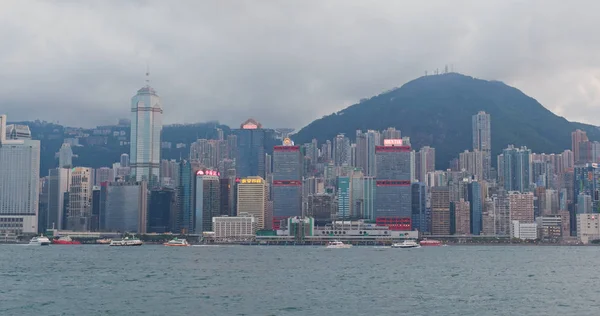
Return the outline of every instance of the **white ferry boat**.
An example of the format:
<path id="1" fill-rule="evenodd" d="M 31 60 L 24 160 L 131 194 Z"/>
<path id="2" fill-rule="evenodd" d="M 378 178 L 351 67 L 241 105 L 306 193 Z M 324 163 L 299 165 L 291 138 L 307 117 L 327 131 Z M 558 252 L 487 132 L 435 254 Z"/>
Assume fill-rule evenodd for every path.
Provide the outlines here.
<path id="1" fill-rule="evenodd" d="M 136 238 L 129 239 L 131 238 L 127 237 L 126 238 L 117 240 L 112 240 L 109 245 L 112 246 L 140 246 L 144 243 L 142 241 Z"/>
<path id="2" fill-rule="evenodd" d="M 333 240 L 335 241 L 328 242 L 326 246 L 326 248 L 337 249 L 341 249 L 350 248 L 353 246 L 350 244 L 345 244 L 342 242 L 338 240 Z"/>
<path id="3" fill-rule="evenodd" d="M 393 248 L 420 248 L 421 246 L 413 240 L 406 240 L 401 243 L 395 243 L 390 246 Z"/>
<path id="4" fill-rule="evenodd" d="M 44 246 L 50 245 L 51 243 L 51 241 L 46 237 L 42 235 L 41 236 L 37 236 L 32 238 L 29 243 L 29 245 Z"/>
<path id="5" fill-rule="evenodd" d="M 185 246 L 190 246 L 190 244 L 185 240 L 187 239 L 180 239 L 176 238 L 166 243 L 163 244 L 166 246 L 176 246 L 180 247 Z"/>

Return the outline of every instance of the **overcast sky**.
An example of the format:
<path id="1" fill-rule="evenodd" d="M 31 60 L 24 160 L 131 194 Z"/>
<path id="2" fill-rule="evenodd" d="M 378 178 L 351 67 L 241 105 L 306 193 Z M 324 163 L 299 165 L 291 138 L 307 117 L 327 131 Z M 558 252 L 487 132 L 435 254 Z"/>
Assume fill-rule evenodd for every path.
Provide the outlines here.
<path id="1" fill-rule="evenodd" d="M 423 75 L 425 71 L 453 64 L 456 71 L 480 78 L 501 80 L 522 90 L 556 113 L 569 119 L 600 125 L 600 42 L 598 38 L 600 1 L 521 1 L 350 1 L 299 1 L 125 1 L 51 1 L 1 0 L 0 8 L 0 111 L 9 115 L 9 120 L 41 119 L 73 126 L 88 126 L 115 123 L 118 117 L 129 117 L 130 97 L 143 85 L 147 61 L 150 66 L 151 84 L 163 99 L 165 123 L 188 123 L 215 120 L 235 126 L 252 116 L 268 127 L 301 127 L 315 119 Z"/>

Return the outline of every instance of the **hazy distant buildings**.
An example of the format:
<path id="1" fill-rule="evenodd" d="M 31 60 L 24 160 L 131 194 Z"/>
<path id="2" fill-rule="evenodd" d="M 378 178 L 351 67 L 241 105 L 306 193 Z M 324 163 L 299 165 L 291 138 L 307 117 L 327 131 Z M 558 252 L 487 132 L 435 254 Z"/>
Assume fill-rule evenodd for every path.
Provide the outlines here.
<path id="1" fill-rule="evenodd" d="M 95 170 L 94 184 L 98 186 L 102 184 L 100 183 L 107 182 L 114 182 L 115 180 L 114 169 L 105 167 L 104 167 Z"/>
<path id="2" fill-rule="evenodd" d="M 59 151 L 59 168 L 71 168 L 73 165 L 73 152 L 69 143 L 63 143 Z"/>
<path id="3" fill-rule="evenodd" d="M 37 233 L 38 227 L 40 151 L 40 141 L 31 139 L 31 133 L 28 126 L 18 125 L 6 125 L 7 119 L 6 115 L 0 115 L 0 235 L 6 234 Z"/>
<path id="4" fill-rule="evenodd" d="M 586 156 L 585 155 L 581 155 L 580 148 L 580 143 L 589 141 L 586 132 L 578 129 L 571 133 L 572 146 L 572 150 L 574 158 L 575 164 L 590 162 L 588 161 L 581 161 L 581 158 Z"/>
<path id="5" fill-rule="evenodd" d="M 425 183 L 427 179 L 427 173 L 435 171 L 435 148 L 427 146 L 423 146 L 419 151 L 415 153 L 415 178 L 420 182 Z"/>
<path id="6" fill-rule="evenodd" d="M 136 95 L 132 97 L 131 102 L 130 162 L 131 166 L 131 172 L 137 182 L 144 180 L 148 181 L 151 187 L 158 183 L 159 179 L 162 121 L 162 106 L 160 98 L 152 87 L 147 85 L 138 90 Z"/>
<path id="7" fill-rule="evenodd" d="M 351 161 L 351 151 L 350 140 L 343 134 L 339 134 L 334 138 L 333 143 L 333 160 L 335 166 L 350 165 Z"/>

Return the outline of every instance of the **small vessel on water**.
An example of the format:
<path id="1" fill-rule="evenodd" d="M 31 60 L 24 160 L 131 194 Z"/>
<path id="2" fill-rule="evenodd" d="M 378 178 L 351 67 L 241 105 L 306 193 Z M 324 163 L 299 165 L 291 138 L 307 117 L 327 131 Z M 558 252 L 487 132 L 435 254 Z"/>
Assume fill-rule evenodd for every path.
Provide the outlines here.
<path id="1" fill-rule="evenodd" d="M 55 239 L 51 242 L 54 244 L 63 245 L 78 245 L 82 242 L 71 239 L 69 236 L 64 236 L 57 239 Z"/>
<path id="2" fill-rule="evenodd" d="M 338 240 L 334 240 L 327 243 L 326 248 L 337 249 L 343 249 L 350 248 L 354 245 L 349 244 L 345 244 L 342 242 Z"/>
<path id="3" fill-rule="evenodd" d="M 140 246 L 144 243 L 142 241 L 137 238 L 134 238 L 130 239 L 129 237 L 125 237 L 127 238 L 116 240 L 111 240 L 110 244 L 108 245 L 113 246 Z"/>
<path id="4" fill-rule="evenodd" d="M 176 246 L 180 247 L 185 246 L 190 246 L 190 244 L 185 240 L 187 239 L 180 239 L 176 238 L 166 243 L 163 244 L 166 246 Z"/>
<path id="5" fill-rule="evenodd" d="M 95 243 L 100 244 L 110 244 L 112 240 L 110 239 L 99 239 L 95 241 L 97 242 Z"/>
<path id="6" fill-rule="evenodd" d="M 401 243 L 395 243 L 390 246 L 393 248 L 420 248 L 420 245 L 413 240 L 405 240 Z"/>
<path id="7" fill-rule="evenodd" d="M 442 242 L 438 240 L 433 240 L 425 239 L 421 241 L 420 240 L 420 245 L 423 246 L 442 246 Z"/>
<path id="8" fill-rule="evenodd" d="M 29 243 L 29 245 L 44 246 L 50 245 L 51 243 L 51 242 L 46 236 L 40 235 L 42 236 L 37 236 L 32 238 Z"/>

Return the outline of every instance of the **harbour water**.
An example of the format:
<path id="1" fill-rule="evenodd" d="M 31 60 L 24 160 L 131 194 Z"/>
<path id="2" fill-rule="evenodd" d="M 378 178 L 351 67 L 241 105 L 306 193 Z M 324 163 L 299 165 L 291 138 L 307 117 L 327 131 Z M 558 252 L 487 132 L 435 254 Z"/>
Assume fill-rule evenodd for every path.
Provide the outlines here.
<path id="1" fill-rule="evenodd" d="M 370 247 L 354 247 L 350 249 L 327 249 L 320 247 L 232 246 L 178 247 L 149 246 L 135 247 L 116 247 L 83 245 L 38 247 L 23 245 L 0 245 L 0 315 L 411 315 L 597 315 L 600 308 L 600 277 L 597 266 L 600 261 L 600 247 L 477 246 L 424 247 L 417 249 L 386 249 Z"/>

